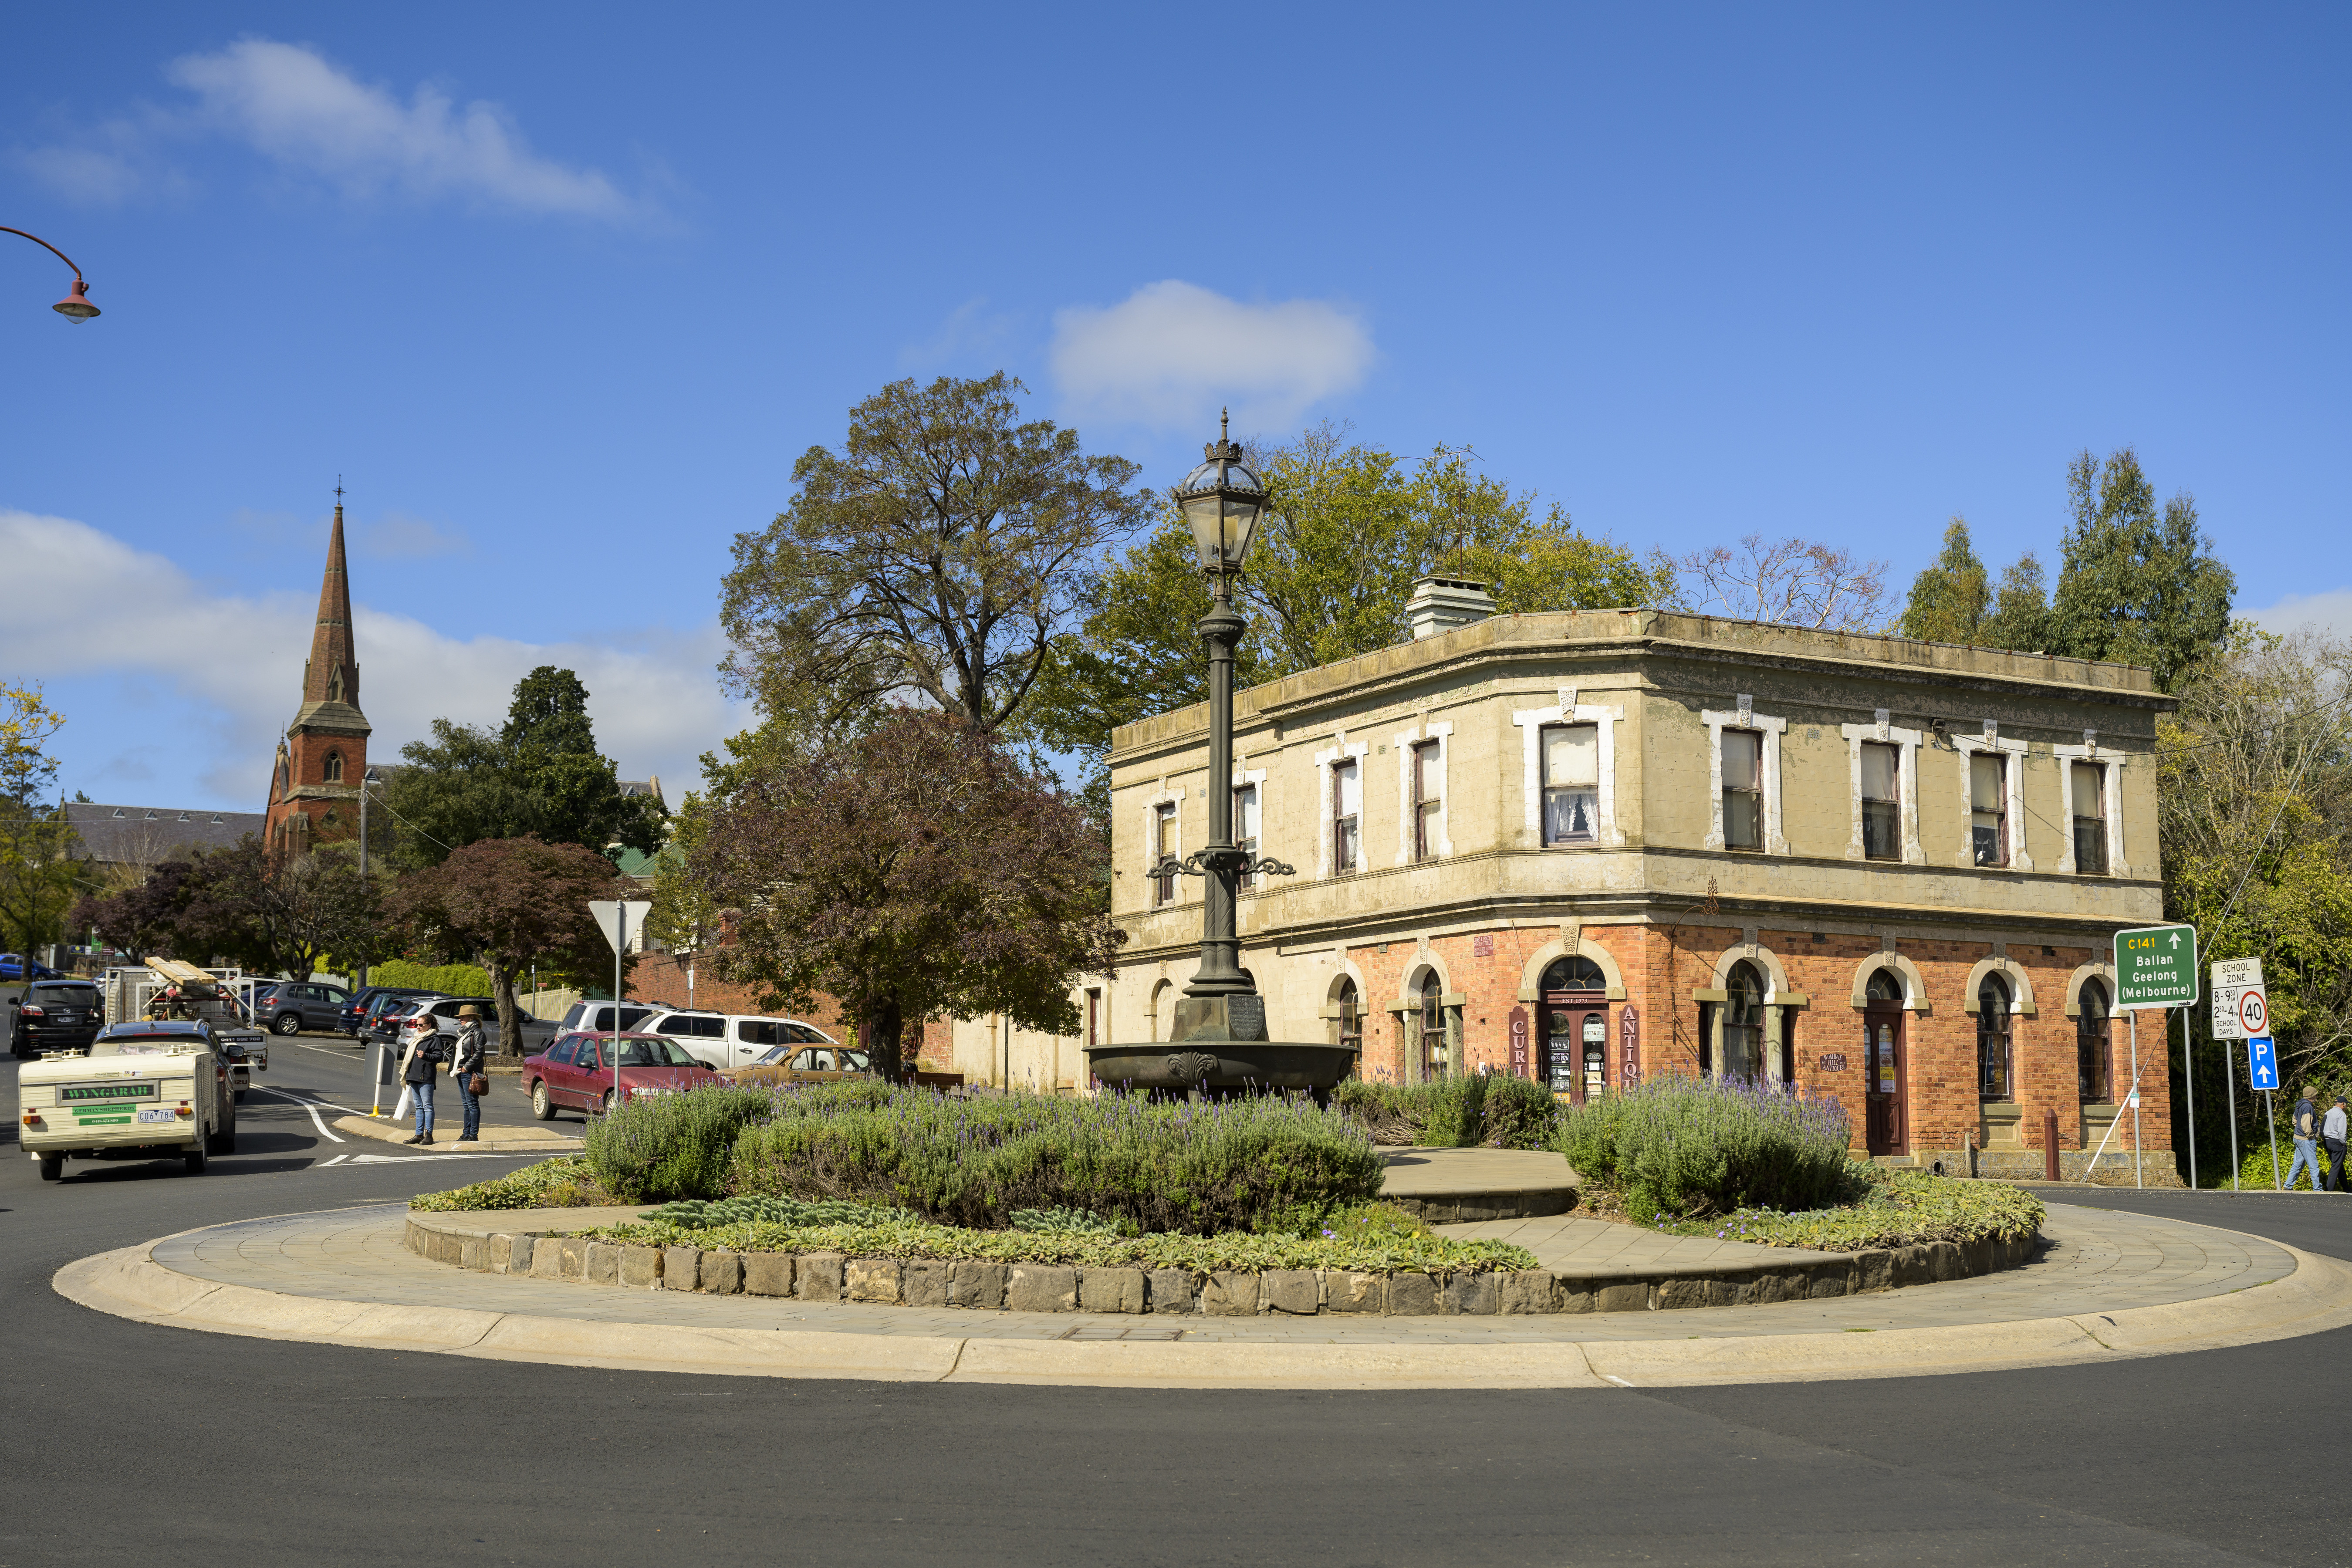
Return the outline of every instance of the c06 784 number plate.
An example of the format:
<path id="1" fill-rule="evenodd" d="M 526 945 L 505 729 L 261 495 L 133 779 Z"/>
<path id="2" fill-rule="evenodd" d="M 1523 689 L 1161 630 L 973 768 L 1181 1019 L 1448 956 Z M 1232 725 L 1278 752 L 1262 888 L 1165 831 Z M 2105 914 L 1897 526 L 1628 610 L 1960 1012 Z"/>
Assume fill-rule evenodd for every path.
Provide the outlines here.
<path id="1" fill-rule="evenodd" d="M 173 1109 L 166 1107 L 140 1107 L 136 1112 L 136 1122 L 140 1124 L 170 1123 L 179 1120 Z"/>

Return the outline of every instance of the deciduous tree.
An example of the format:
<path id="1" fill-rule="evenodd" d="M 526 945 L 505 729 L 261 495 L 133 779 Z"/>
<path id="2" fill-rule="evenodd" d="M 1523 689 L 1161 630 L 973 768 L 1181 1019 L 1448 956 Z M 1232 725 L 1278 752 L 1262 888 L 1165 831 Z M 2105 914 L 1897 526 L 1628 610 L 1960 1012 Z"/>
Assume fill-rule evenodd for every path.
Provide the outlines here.
<path id="1" fill-rule="evenodd" d="M 73 837 L 60 804 L 54 796 L 58 763 L 47 749 L 66 720 L 47 704 L 38 685 L 0 682 L 0 942 L 29 957 L 35 947 L 58 939 L 62 920 L 77 896 Z"/>
<path id="2" fill-rule="evenodd" d="M 1002 373 L 979 380 L 898 381 L 854 407 L 842 449 L 811 447 L 793 466 L 794 497 L 765 531 L 738 535 L 722 596 L 721 624 L 734 646 L 723 671 L 768 712 L 823 731 L 856 721 L 883 702 L 922 695 L 944 711 L 992 731 L 1017 714 L 1046 661 L 1048 643 L 1077 601 L 1085 568 L 1098 550 L 1150 516 L 1149 501 L 1129 489 L 1139 469 L 1121 457 L 1086 454 L 1076 433 L 1043 420 L 1022 422 L 1013 395 L 1026 387 Z"/>
<path id="3" fill-rule="evenodd" d="M 1718 545 L 1692 552 L 1675 562 L 1682 603 L 1697 611 L 1733 618 L 1838 631 L 1879 632 L 1887 626 L 1886 562 L 1863 559 L 1848 550 L 1795 537 L 1769 541 L 1760 534 L 1748 534 L 1735 548 Z"/>
<path id="4" fill-rule="evenodd" d="M 1122 936 L 1103 911 L 1098 846 L 1076 805 L 1055 782 L 1027 770 L 1000 741 L 954 716 L 901 709 L 845 744 L 744 770 L 725 798 L 712 801 L 702 830 L 671 874 L 727 921 L 727 935 L 705 961 L 723 978 L 755 987 L 763 1006 L 801 1010 L 828 994 L 860 1025 L 878 1071 L 898 1076 L 904 1027 L 929 1016 L 1002 1012 L 1021 1027 L 1066 1035 L 1078 1026 L 1067 988 L 1081 972 L 1107 973 Z"/>

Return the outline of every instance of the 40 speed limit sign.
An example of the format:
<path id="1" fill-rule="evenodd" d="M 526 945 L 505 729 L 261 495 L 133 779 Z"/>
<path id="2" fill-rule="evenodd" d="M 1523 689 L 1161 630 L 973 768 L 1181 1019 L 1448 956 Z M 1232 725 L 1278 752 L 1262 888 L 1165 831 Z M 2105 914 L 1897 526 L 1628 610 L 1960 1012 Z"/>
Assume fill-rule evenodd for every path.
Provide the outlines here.
<path id="1" fill-rule="evenodd" d="M 2252 959 L 2214 963 L 2211 967 L 2211 1031 L 2213 1037 L 2226 1039 L 2260 1038 L 2271 1034 L 2261 961 Z"/>

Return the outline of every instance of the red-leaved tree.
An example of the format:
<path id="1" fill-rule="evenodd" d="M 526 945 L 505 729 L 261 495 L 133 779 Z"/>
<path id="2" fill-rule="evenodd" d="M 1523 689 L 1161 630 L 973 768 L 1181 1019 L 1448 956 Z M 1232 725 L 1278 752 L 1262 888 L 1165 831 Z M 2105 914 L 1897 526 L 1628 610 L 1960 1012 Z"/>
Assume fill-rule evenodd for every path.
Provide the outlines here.
<path id="1" fill-rule="evenodd" d="M 901 709 L 867 734 L 816 755 L 752 763 L 737 773 L 727 797 L 709 803 L 677 873 L 690 897 L 720 912 L 725 936 L 709 962 L 723 979 L 755 986 L 763 1006 L 799 1011 L 828 993 L 863 1026 L 877 1070 L 895 1080 L 900 1074 L 903 1027 L 928 1016 L 1003 1012 L 1024 1028 L 1069 1035 L 1078 1023 L 1067 988 L 1080 973 L 1108 973 L 1123 934 L 1108 919 L 1098 843 L 1075 800 L 975 728 L 942 714 Z"/>
<path id="2" fill-rule="evenodd" d="M 617 869 L 604 856 L 577 844 L 551 844 L 528 834 L 520 837 L 478 840 L 456 849 L 437 866 L 412 872 L 402 879 L 393 896 L 393 909 L 416 943 L 449 959 L 479 962 L 491 981 L 500 1016 L 500 1053 L 520 1055 L 521 1031 L 514 982 L 532 963 L 579 977 L 594 974 L 610 952 L 588 908 L 590 900 L 619 897 Z"/>

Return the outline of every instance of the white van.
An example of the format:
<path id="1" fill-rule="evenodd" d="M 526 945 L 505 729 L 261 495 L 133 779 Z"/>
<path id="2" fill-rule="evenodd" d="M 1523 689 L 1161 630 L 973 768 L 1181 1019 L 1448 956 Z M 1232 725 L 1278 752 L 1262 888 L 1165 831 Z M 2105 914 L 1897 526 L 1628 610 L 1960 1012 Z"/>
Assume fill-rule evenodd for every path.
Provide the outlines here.
<path id="1" fill-rule="evenodd" d="M 733 1016 L 696 1009 L 671 1009 L 656 1013 L 629 1026 L 638 1032 L 662 1035 L 675 1042 L 706 1066 L 722 1071 L 751 1066 L 779 1045 L 835 1045 L 831 1037 L 802 1020 L 754 1016 Z"/>

